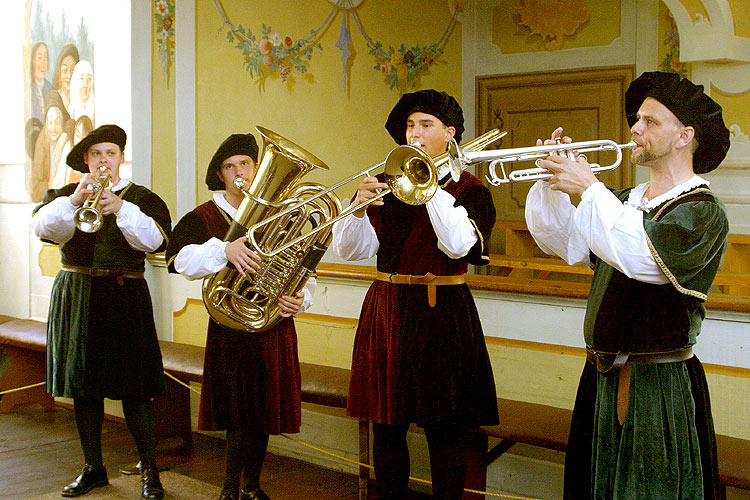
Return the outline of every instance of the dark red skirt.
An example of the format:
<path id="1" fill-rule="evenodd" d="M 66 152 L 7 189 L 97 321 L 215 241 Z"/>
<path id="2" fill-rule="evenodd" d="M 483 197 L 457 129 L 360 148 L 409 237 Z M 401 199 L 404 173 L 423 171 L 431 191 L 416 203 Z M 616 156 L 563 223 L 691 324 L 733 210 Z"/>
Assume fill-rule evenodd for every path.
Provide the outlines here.
<path id="1" fill-rule="evenodd" d="M 262 425 L 265 433 L 271 435 L 299 432 L 301 420 L 301 384 L 296 332 L 292 318 L 286 318 L 267 332 L 255 333 L 233 330 L 222 327 L 213 321 L 209 321 L 204 366 L 204 382 L 202 386 L 198 427 L 202 430 L 224 430 L 230 427 L 239 426 L 245 427 Z"/>
<path id="2" fill-rule="evenodd" d="M 437 305 L 432 309 L 427 302 L 427 287 L 419 285 L 395 285 L 377 280 L 370 288 L 365 298 L 355 339 L 348 407 L 349 416 L 369 419 L 379 423 L 395 424 L 413 422 L 420 426 L 454 424 L 471 428 L 498 423 L 494 380 L 481 326 L 472 296 L 466 285 L 437 286 Z"/>

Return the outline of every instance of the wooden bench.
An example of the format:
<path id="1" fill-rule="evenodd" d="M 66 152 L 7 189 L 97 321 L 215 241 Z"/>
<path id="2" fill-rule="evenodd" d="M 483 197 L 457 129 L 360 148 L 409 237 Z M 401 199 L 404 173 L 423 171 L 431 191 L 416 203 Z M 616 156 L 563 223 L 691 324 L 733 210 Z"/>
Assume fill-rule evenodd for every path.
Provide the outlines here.
<path id="1" fill-rule="evenodd" d="M 521 443 L 566 452 L 569 431 L 572 415 L 572 410 L 545 405 L 498 398 L 499 425 L 483 427 L 474 432 L 468 447 L 467 462 L 467 488 L 482 490 L 486 489 L 486 467 L 517 443 Z M 733 437 L 716 434 L 720 481 L 724 490 L 728 487 L 750 490 L 750 441 Z M 488 450 L 489 437 L 501 440 Z"/>
<path id="2" fill-rule="evenodd" d="M 303 402 L 335 408 L 346 408 L 350 375 L 350 370 L 329 366 L 307 363 L 300 363 L 301 381 L 301 397 Z M 160 418 L 157 422 L 157 432 L 160 439 L 176 436 L 182 437 L 187 446 L 191 446 L 190 396 L 188 390 L 167 377 L 167 390 L 164 396 L 158 401 Z M 205 349 L 202 347 L 165 341 L 160 341 L 164 370 L 185 383 L 195 382 L 203 383 L 203 365 Z M 359 463 L 369 464 L 369 420 L 359 420 Z M 359 500 L 366 500 L 369 474 L 368 467 L 359 466 Z"/>
<path id="3" fill-rule="evenodd" d="M 9 358 L 9 363 L 5 371 L 0 374 L 0 392 L 36 384 L 46 380 L 46 323 L 33 320 L 15 318 L 8 316 L 0 316 L 0 348 Z M 47 392 L 45 385 L 3 395 L 0 401 L 0 413 L 6 413 L 10 411 L 17 405 L 23 405 L 33 403 L 40 403 L 46 412 L 54 409 L 54 398 Z"/>

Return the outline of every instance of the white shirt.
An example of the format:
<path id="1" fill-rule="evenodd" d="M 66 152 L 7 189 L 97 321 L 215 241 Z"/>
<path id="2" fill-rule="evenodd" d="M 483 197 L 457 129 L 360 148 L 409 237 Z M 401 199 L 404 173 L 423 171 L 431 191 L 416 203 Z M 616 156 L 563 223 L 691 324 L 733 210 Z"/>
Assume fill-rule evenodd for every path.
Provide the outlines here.
<path id="1" fill-rule="evenodd" d="M 589 251 L 632 279 L 654 284 L 664 284 L 669 281 L 657 264 L 648 246 L 643 220 L 643 214 L 671 199 L 700 185 L 708 185 L 708 181 L 695 175 L 690 180 L 649 201 L 643 197 L 649 185 L 644 183 L 632 189 L 627 200 L 624 204 L 600 182 L 593 184 L 583 192 L 579 206 L 574 207 L 567 194 L 550 189 L 548 181 L 537 181 L 532 187 L 526 199 L 526 223 L 535 241 L 545 253 L 558 255 L 571 265 L 590 262 Z"/>
<path id="2" fill-rule="evenodd" d="M 71 239 L 75 233 L 74 214 L 79 207 L 72 205 L 69 196 L 61 196 L 40 208 L 33 217 L 31 223 L 32 230 L 37 237 L 55 242 L 62 245 Z M 122 206 L 116 214 L 116 223 L 129 245 L 136 250 L 146 252 L 154 252 L 160 247 L 164 240 L 163 234 L 154 220 L 142 212 L 138 206 L 124 199 Z M 132 180 L 128 179 L 122 179 L 110 190 L 118 191 L 126 187 Z"/>
<path id="3" fill-rule="evenodd" d="M 456 200 L 452 195 L 438 186 L 435 194 L 426 204 L 429 217 L 438 240 L 438 248 L 450 258 L 457 259 L 465 256 L 478 240 L 475 228 L 468 216 L 466 209 L 461 206 L 454 206 Z M 378 238 L 366 212 L 363 217 L 359 218 L 352 214 L 336 222 L 333 227 L 332 249 L 342 258 L 350 261 L 370 258 L 377 254 L 379 246 Z M 448 169 L 443 169 L 438 173 L 441 180 L 450 173 Z"/>
<path id="4" fill-rule="evenodd" d="M 213 237 L 204 243 L 187 245 L 181 249 L 175 257 L 174 262 L 175 270 L 190 280 L 200 279 L 224 269 L 228 263 L 225 251 L 228 242 Z M 299 312 L 303 312 L 312 305 L 313 295 L 316 288 L 316 281 L 315 277 L 310 277 L 303 289 L 304 296 L 302 305 Z M 213 201 L 233 218 L 238 210 L 227 202 L 223 193 L 213 193 Z"/>

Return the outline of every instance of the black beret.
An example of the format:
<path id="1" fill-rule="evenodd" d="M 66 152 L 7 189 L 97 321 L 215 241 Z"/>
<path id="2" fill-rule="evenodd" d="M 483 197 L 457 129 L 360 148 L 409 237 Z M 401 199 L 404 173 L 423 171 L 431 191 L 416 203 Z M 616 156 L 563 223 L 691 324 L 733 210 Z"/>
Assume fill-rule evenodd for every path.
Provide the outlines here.
<path id="1" fill-rule="evenodd" d="M 397 144 L 406 144 L 406 123 L 409 116 L 415 112 L 421 112 L 435 116 L 442 121 L 444 125 L 454 127 L 456 131 L 454 137 L 459 143 L 465 129 L 462 109 L 456 99 L 444 92 L 430 89 L 404 94 L 391 111 L 386 122 L 385 127 Z"/>
<path id="2" fill-rule="evenodd" d="M 693 126 L 698 147 L 693 156 L 693 169 L 696 174 L 706 173 L 716 169 L 725 157 L 730 145 L 730 133 L 723 121 L 721 106 L 704 93 L 703 85 L 696 85 L 687 79 L 681 79 L 678 74 L 655 71 L 644 73 L 631 83 L 625 95 L 625 109 L 628 122 L 631 127 L 636 123 L 638 111 L 647 97 L 652 97 L 669 109 L 685 126 Z"/>
<path id="3" fill-rule="evenodd" d="M 127 136 L 124 130 L 116 125 L 108 124 L 110 125 L 103 125 L 93 130 L 71 149 L 66 159 L 66 163 L 75 170 L 84 173 L 88 173 L 89 169 L 84 160 L 84 155 L 90 147 L 97 144 L 106 142 L 118 145 L 121 151 L 124 150 Z"/>
<path id="4" fill-rule="evenodd" d="M 258 154 L 258 146 L 255 137 L 249 133 L 247 134 L 233 134 L 223 141 L 213 156 L 209 164 L 205 181 L 209 190 L 213 191 L 224 190 L 225 186 L 216 174 L 226 159 L 236 155 L 244 155 L 248 156 L 257 162 Z"/>

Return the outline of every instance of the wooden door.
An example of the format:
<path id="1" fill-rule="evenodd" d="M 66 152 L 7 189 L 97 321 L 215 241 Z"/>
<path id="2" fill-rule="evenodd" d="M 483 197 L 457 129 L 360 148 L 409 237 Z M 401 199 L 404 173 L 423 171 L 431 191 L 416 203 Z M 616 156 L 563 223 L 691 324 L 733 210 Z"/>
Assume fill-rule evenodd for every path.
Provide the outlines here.
<path id="1" fill-rule="evenodd" d="M 633 77 L 633 67 L 614 67 L 522 74 L 476 77 L 477 136 L 495 126 L 508 131 L 507 135 L 493 147 L 501 149 L 534 146 L 538 138 L 548 138 L 555 127 L 562 126 L 565 134 L 577 141 L 609 139 L 621 144 L 629 141 L 630 135 L 624 112 L 624 94 Z M 490 186 L 496 206 L 498 221 L 524 222 L 525 199 L 532 182 L 506 184 L 498 187 Z M 598 175 L 609 187 L 620 188 L 632 185 L 634 173 L 629 160 L 630 154 L 626 149 L 623 164 L 618 168 Z M 615 153 L 605 152 L 587 154 L 589 162 L 611 164 Z M 506 165 L 506 171 L 533 168 L 533 162 Z M 487 171 L 486 164 L 477 168 L 477 174 L 483 179 Z"/>

